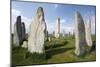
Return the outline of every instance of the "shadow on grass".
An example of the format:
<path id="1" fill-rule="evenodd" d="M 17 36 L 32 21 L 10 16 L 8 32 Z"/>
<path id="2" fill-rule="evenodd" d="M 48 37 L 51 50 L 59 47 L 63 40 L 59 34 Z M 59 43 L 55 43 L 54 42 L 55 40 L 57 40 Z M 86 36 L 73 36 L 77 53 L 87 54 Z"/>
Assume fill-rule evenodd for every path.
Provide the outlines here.
<path id="1" fill-rule="evenodd" d="M 67 42 L 69 41 L 65 41 L 63 42 L 59 42 L 61 43 L 58 42 L 52 43 L 48 43 L 44 44 L 47 46 L 45 46 L 45 50 L 55 48 L 59 47 L 64 46 L 69 43 Z"/>
<path id="2" fill-rule="evenodd" d="M 62 53 L 68 50 L 70 50 L 74 49 L 74 47 L 72 48 L 59 48 L 51 49 L 47 51 L 46 52 L 46 59 L 48 59 L 52 57 L 54 55 Z"/>
<path id="3" fill-rule="evenodd" d="M 90 50 L 90 52 L 95 51 L 96 51 L 96 41 L 93 41 L 93 44 Z"/>

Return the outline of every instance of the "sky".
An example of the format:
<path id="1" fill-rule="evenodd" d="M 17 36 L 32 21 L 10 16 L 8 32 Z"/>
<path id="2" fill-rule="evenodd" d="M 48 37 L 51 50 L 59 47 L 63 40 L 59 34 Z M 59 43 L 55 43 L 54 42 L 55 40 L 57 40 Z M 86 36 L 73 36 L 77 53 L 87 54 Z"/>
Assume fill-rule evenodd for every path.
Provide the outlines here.
<path id="1" fill-rule="evenodd" d="M 24 2 L 16 1 L 12 1 L 11 10 L 11 14 L 12 12 L 11 16 L 12 20 L 11 19 L 12 25 L 12 31 L 13 33 L 13 28 L 16 21 L 16 17 L 20 15 L 21 15 L 22 19 L 22 22 L 24 22 L 26 27 L 26 31 L 28 31 L 29 25 L 31 24 L 32 20 L 32 19 L 36 14 L 37 8 L 39 7 L 43 7 L 45 18 L 45 20 L 47 27 L 48 32 L 51 33 L 55 31 L 55 25 L 58 17 L 60 17 L 61 31 L 62 34 L 63 32 L 64 30 L 64 33 L 69 33 L 69 32 L 73 33 L 74 28 L 75 24 L 74 26 L 75 20 L 75 12 L 78 11 L 79 11 L 83 18 L 84 22 L 88 20 L 91 20 L 91 30 L 94 35 L 95 31 L 95 22 L 96 24 L 95 20 L 96 14 L 95 16 L 96 12 L 95 14 L 96 10 L 96 7 L 95 6 L 83 5 L 78 5 L 68 4 L 64 4 L 48 3 L 42 3 L 36 2 L 38 3 L 34 2 Z"/>

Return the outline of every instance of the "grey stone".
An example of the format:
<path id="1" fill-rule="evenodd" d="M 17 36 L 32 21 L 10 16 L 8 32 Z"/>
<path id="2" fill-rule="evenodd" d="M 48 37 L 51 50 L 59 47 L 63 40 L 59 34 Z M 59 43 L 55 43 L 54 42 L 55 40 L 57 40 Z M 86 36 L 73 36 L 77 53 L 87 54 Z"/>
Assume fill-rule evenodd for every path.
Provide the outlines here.
<path id="1" fill-rule="evenodd" d="M 55 37 L 58 38 L 60 37 L 60 18 L 58 18 L 56 24 L 55 28 L 56 26 L 55 31 Z"/>
<path id="2" fill-rule="evenodd" d="M 20 46 L 23 42 L 25 39 L 26 30 L 25 29 L 25 25 L 23 21 L 21 24 L 21 16 L 17 16 L 17 19 L 15 24 L 14 25 L 14 30 L 13 43 L 15 46 Z"/>
<path id="3" fill-rule="evenodd" d="M 21 43 L 21 41 L 22 37 L 21 39 L 22 34 L 21 29 L 21 16 L 18 16 L 17 19 L 16 23 L 14 25 L 14 44 L 15 46 L 19 46 Z"/>
<path id="4" fill-rule="evenodd" d="M 77 11 L 75 14 L 75 54 L 78 56 L 80 56 L 84 54 L 85 52 L 85 46 L 86 42 L 85 37 L 85 27 L 83 19 L 79 12 Z"/>
<path id="5" fill-rule="evenodd" d="M 88 46 L 92 47 L 92 43 L 91 30 L 91 22 L 92 21 L 88 20 L 87 21 L 85 24 L 86 36 L 86 41 Z"/>
<path id="6" fill-rule="evenodd" d="M 35 16 L 33 17 L 32 22 L 29 29 L 28 36 L 28 51 L 31 53 L 35 53 L 33 52 L 38 53 L 44 53 L 44 45 L 45 37 L 45 33 L 46 25 L 44 17 L 44 12 L 42 7 L 39 7 L 37 10 L 37 12 Z"/>

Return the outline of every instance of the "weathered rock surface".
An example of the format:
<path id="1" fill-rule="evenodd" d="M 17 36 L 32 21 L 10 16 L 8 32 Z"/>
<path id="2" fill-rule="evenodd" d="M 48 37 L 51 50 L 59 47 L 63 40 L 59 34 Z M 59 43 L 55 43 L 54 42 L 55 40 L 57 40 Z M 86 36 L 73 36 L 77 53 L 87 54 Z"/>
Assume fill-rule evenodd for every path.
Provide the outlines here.
<path id="1" fill-rule="evenodd" d="M 28 51 L 31 53 L 35 53 L 33 52 L 38 53 L 44 53 L 44 47 L 45 35 L 46 25 L 44 17 L 44 12 L 42 7 L 39 7 L 37 10 L 36 16 L 34 17 L 33 18 L 32 22 L 29 29 L 28 38 Z"/>
<path id="2" fill-rule="evenodd" d="M 85 24 L 86 36 L 86 41 L 88 46 L 92 46 L 92 42 L 91 31 L 91 21 L 89 19 Z"/>
<path id="3" fill-rule="evenodd" d="M 16 23 L 14 25 L 14 44 L 15 46 L 19 46 L 21 44 L 22 40 L 21 41 L 22 37 L 21 26 L 21 16 L 18 16 L 17 19 Z"/>
<path id="4" fill-rule="evenodd" d="M 25 30 L 25 26 L 24 21 L 22 24 L 21 21 L 21 16 L 17 16 L 17 19 L 15 24 L 14 25 L 14 34 L 13 38 L 14 36 L 13 40 L 14 42 L 12 43 L 16 46 L 20 46 L 23 42 L 25 39 L 25 34 L 26 34 Z"/>
<path id="5" fill-rule="evenodd" d="M 84 47 L 86 43 L 85 36 L 85 27 L 83 19 L 79 12 L 77 11 L 75 14 L 75 46 L 76 50 L 75 48 L 75 54 L 78 56 L 83 55 L 85 52 L 85 47 Z"/>

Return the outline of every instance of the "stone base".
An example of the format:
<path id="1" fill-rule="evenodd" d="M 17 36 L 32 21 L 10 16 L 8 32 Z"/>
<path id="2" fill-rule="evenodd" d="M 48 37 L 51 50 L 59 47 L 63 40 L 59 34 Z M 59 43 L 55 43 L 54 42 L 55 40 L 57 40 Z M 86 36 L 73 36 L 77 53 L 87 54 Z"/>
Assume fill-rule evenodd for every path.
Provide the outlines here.
<path id="1" fill-rule="evenodd" d="M 84 55 L 86 51 L 84 49 L 86 48 L 84 48 L 81 50 L 75 49 L 75 54 L 78 56 L 83 56 Z"/>
<path id="2" fill-rule="evenodd" d="M 28 42 L 27 41 L 23 41 L 23 44 L 20 46 L 23 48 L 27 48 Z"/>

